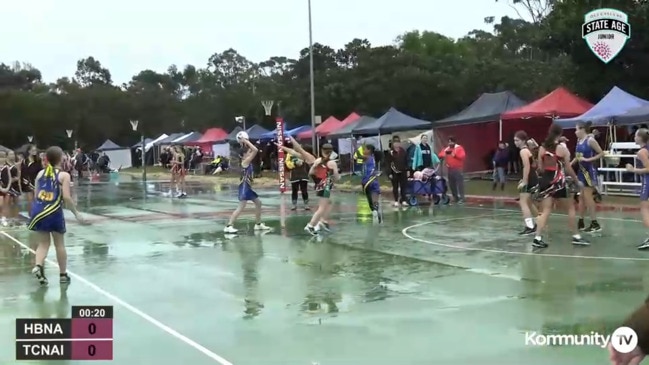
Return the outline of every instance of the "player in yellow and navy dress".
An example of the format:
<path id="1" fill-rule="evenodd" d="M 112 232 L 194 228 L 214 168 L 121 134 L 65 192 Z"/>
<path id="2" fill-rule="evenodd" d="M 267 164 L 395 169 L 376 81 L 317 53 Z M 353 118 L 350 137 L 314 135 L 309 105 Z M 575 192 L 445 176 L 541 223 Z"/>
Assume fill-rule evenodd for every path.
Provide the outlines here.
<path id="1" fill-rule="evenodd" d="M 239 205 L 232 214 L 224 230 L 225 234 L 235 234 L 239 231 L 233 227 L 234 223 L 249 201 L 253 202 L 255 206 L 255 220 L 254 231 L 268 231 L 272 229 L 261 222 L 261 210 L 262 204 L 257 194 L 252 188 L 253 172 L 252 162 L 259 150 L 247 138 L 240 138 L 239 143 L 247 149 L 241 161 L 242 171 L 242 175 L 238 190 L 238 195 Z"/>
<path id="2" fill-rule="evenodd" d="M 378 178 L 380 174 L 380 172 L 376 165 L 375 156 L 375 147 L 372 145 L 364 145 L 363 166 L 361 183 L 362 189 L 367 199 L 368 204 L 372 212 L 373 220 L 376 224 L 381 222 L 381 217 L 379 213 L 379 208 L 380 186 Z"/>
<path id="3" fill-rule="evenodd" d="M 50 147 L 46 153 L 48 164 L 45 169 L 37 175 L 35 183 L 35 198 L 30 213 L 31 219 L 27 228 L 38 235 L 38 246 L 36 250 L 36 265 L 31 272 L 38 280 L 41 285 L 47 285 L 48 281 L 45 274 L 43 265 L 47 255 L 52 240 L 56 250 L 57 260 L 60 271 L 60 284 L 70 284 L 70 278 L 67 273 L 67 254 L 64 243 L 64 235 L 66 231 L 66 224 L 63 211 L 64 202 L 82 224 L 83 222 L 70 195 L 70 176 L 68 172 L 61 171 L 61 164 L 64 152 L 58 147 Z"/>
<path id="4" fill-rule="evenodd" d="M 598 194 L 597 189 L 597 168 L 595 164 L 604 154 L 600 146 L 591 133 L 591 123 L 577 122 L 575 133 L 578 139 L 575 150 L 575 157 L 571 164 L 575 165 L 578 179 L 584 186 L 579 193 L 578 198 L 580 217 L 578 221 L 578 229 L 588 233 L 592 233 L 602 231 L 597 219 L 596 195 Z M 591 225 L 585 228 L 584 217 L 587 210 L 591 219 Z"/>

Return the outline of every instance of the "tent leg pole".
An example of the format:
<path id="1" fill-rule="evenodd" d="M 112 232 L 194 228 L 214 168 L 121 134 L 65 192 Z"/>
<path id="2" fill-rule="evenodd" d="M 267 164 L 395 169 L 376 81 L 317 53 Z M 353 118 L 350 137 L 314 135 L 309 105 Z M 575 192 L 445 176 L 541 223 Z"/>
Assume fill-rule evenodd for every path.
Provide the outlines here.
<path id="1" fill-rule="evenodd" d="M 146 172 L 145 153 L 145 139 L 143 133 L 141 136 L 141 151 L 142 171 L 142 177 L 143 183 L 146 183 L 147 177 Z"/>
<path id="2" fill-rule="evenodd" d="M 499 141 L 502 141 L 503 139 L 503 123 L 501 118 L 499 121 Z"/>

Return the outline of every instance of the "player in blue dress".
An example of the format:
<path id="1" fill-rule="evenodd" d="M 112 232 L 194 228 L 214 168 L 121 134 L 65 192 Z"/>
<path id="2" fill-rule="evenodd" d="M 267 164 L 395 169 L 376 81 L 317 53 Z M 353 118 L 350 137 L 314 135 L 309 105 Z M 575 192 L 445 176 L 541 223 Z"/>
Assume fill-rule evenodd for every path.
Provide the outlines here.
<path id="1" fill-rule="evenodd" d="M 649 228 L 649 129 L 641 128 L 635 133 L 635 141 L 640 147 L 640 148 L 636 155 L 636 168 L 631 164 L 626 164 L 626 170 L 633 173 L 640 175 L 641 180 L 640 199 L 640 207 L 643 224 L 647 228 Z M 637 248 L 640 250 L 645 250 L 649 249 L 649 238 L 646 238 Z"/>
<path id="2" fill-rule="evenodd" d="M 35 266 L 32 272 L 41 285 L 47 285 L 48 281 L 44 272 L 44 263 L 52 240 L 56 250 L 57 261 L 60 271 L 60 284 L 70 284 L 70 278 L 67 273 L 67 254 L 64 243 L 64 236 L 66 229 L 63 207 L 64 203 L 72 212 L 77 220 L 81 223 L 85 223 L 77 210 L 74 202 L 71 197 L 70 188 L 70 174 L 61 170 L 61 164 L 64 152 L 58 147 L 50 147 L 46 152 L 48 164 L 44 170 L 38 173 L 35 183 L 35 199 L 31 207 L 28 229 L 34 232 L 37 236 L 38 246 L 36 250 Z"/>
<path id="3" fill-rule="evenodd" d="M 371 210 L 374 223 L 381 223 L 382 219 L 379 212 L 379 208 L 380 186 L 378 178 L 381 170 L 377 169 L 374 153 L 376 148 L 372 145 L 365 145 L 363 150 L 364 154 L 363 171 L 362 169 L 363 176 L 361 180 L 362 189 L 366 197 Z"/>
<path id="4" fill-rule="evenodd" d="M 577 142 L 575 152 L 575 158 L 571 161 L 571 165 L 576 166 L 576 171 L 578 179 L 584 186 L 580 191 L 579 196 L 579 209 L 580 217 L 578 221 L 578 229 L 587 232 L 598 232 L 602 230 L 597 220 L 597 216 L 595 197 L 597 194 L 597 169 L 594 163 L 601 158 L 604 154 L 600 146 L 591 133 L 591 123 L 578 122 L 576 126 L 576 132 Z M 585 228 L 584 217 L 587 210 L 591 219 L 590 226 Z"/>
<path id="5" fill-rule="evenodd" d="M 268 231 L 272 229 L 261 222 L 261 212 L 262 204 L 257 194 L 252 188 L 253 172 L 253 167 L 252 162 L 259 151 L 256 146 L 250 142 L 247 138 L 241 138 L 237 137 L 240 143 L 246 150 L 241 162 L 242 171 L 242 175 L 238 190 L 238 195 L 239 205 L 232 214 L 224 230 L 225 234 L 235 234 L 239 231 L 233 225 L 238 217 L 247 205 L 248 201 L 252 201 L 255 206 L 255 220 L 254 231 Z"/>

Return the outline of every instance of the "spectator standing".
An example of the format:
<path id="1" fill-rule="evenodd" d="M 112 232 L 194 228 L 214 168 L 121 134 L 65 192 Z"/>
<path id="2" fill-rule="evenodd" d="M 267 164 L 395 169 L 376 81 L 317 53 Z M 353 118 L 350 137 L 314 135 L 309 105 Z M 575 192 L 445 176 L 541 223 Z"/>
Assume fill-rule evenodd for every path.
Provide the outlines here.
<path id="1" fill-rule="evenodd" d="M 298 192 L 301 192 L 303 202 L 304 206 L 304 210 L 310 210 L 308 203 L 309 199 L 308 190 L 309 172 L 310 166 L 298 156 L 296 156 L 289 154 L 286 159 L 286 166 L 290 173 L 291 192 L 292 202 L 292 206 L 291 210 L 297 210 L 298 196 Z"/>
<path id="2" fill-rule="evenodd" d="M 423 133 L 420 137 L 420 143 L 417 145 L 415 145 L 415 150 L 412 159 L 411 164 L 412 170 L 420 171 L 426 168 L 435 168 L 439 165 L 440 161 L 438 157 L 432 152 L 432 148 L 428 143 L 428 136 Z"/>
<path id="3" fill-rule="evenodd" d="M 454 200 L 458 204 L 463 204 L 465 200 L 464 189 L 464 183 L 463 168 L 466 155 L 464 148 L 460 145 L 456 143 L 455 137 L 451 136 L 448 140 L 448 145 L 439 153 L 439 158 L 443 159 L 448 171 L 448 184 L 451 190 Z"/>
<path id="4" fill-rule="evenodd" d="M 496 150 L 493 157 L 493 183 L 492 190 L 496 190 L 499 183 L 502 191 L 504 190 L 506 181 L 506 170 L 508 166 L 509 162 L 509 158 L 510 152 L 506 143 L 502 141 L 500 141 Z"/>
<path id="5" fill-rule="evenodd" d="M 401 146 L 401 142 L 399 136 L 394 136 L 392 140 L 391 150 L 386 155 L 387 174 L 391 182 L 392 186 L 394 201 L 393 205 L 398 208 L 399 205 L 408 206 L 406 194 L 408 179 L 408 173 L 409 169 L 407 152 Z"/>

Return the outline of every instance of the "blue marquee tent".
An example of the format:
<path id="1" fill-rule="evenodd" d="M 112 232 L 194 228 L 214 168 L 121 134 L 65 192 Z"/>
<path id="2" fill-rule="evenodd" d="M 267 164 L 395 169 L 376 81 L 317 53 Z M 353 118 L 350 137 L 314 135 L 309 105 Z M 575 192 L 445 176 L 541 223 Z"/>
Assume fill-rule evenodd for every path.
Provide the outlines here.
<path id="1" fill-rule="evenodd" d="M 400 112 L 394 108 L 390 108 L 385 114 L 371 123 L 364 125 L 360 125 L 352 130 L 352 135 L 373 135 L 386 134 L 401 131 L 430 129 L 433 123 L 412 117 Z"/>
<path id="2" fill-rule="evenodd" d="M 630 125 L 649 122 L 649 105 L 633 109 L 621 115 L 615 117 L 614 123 L 617 125 Z"/>
<path id="3" fill-rule="evenodd" d="M 122 147 L 121 147 L 109 139 L 107 139 L 103 144 L 96 149 L 98 151 L 106 151 L 122 149 Z"/>
<path id="4" fill-rule="evenodd" d="M 153 141 L 154 140 L 150 138 L 146 138 L 144 142 L 145 146 Z M 137 143 L 130 147 L 133 148 L 140 148 L 141 144 L 141 142 L 137 142 Z"/>
<path id="5" fill-rule="evenodd" d="M 592 122 L 593 126 L 604 126 L 615 121 L 617 117 L 639 107 L 645 106 L 649 106 L 649 101 L 637 97 L 621 89 L 616 86 L 611 89 L 598 103 L 585 113 L 577 117 L 562 119 L 558 119 L 554 122 L 564 128 L 574 128 L 576 123 L 581 122 Z"/>
<path id="6" fill-rule="evenodd" d="M 186 133 L 172 133 L 167 137 L 163 139 L 156 142 L 155 141 L 155 145 L 166 145 L 171 144 L 174 140 L 186 135 Z"/>
<path id="7" fill-rule="evenodd" d="M 193 142 L 199 140 L 202 136 L 202 134 L 198 132 L 192 132 L 187 134 L 186 134 L 172 141 L 171 142 L 171 143 L 176 144 L 180 144 L 188 142 Z"/>
<path id="8" fill-rule="evenodd" d="M 300 133 L 306 131 L 311 130 L 311 126 L 306 125 L 308 126 L 302 126 L 287 130 L 284 132 L 285 137 L 292 136 L 290 137 L 295 137 Z M 278 131 L 275 130 L 268 132 L 261 135 L 259 139 L 275 139 L 276 137 L 277 132 Z"/>
<path id="9" fill-rule="evenodd" d="M 257 124 L 255 124 L 247 129 L 246 131 L 248 134 L 250 139 L 255 140 L 261 139 L 262 137 L 261 136 L 269 132 L 268 130 L 262 127 Z"/>

